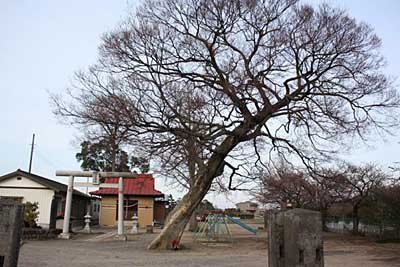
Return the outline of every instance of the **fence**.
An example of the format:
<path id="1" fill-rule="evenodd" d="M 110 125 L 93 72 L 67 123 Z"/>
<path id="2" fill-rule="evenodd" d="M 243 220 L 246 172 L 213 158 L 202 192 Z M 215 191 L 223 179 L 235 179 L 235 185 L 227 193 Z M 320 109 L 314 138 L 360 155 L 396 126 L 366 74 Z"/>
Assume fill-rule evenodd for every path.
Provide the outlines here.
<path id="1" fill-rule="evenodd" d="M 381 239 L 400 239 L 400 224 L 393 222 L 381 222 L 381 224 L 374 224 L 366 222 L 360 221 L 359 226 L 359 233 L 364 234 L 362 235 L 368 236 L 377 237 Z M 326 226 L 329 231 L 343 233 L 350 233 L 353 229 L 353 223 L 351 218 L 328 218 L 326 222 Z"/>

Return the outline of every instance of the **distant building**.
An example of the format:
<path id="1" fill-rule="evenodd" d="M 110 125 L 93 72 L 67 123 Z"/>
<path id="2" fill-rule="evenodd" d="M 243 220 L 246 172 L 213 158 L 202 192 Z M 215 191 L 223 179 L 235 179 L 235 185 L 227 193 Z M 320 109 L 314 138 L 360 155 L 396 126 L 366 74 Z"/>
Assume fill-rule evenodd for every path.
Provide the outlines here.
<path id="1" fill-rule="evenodd" d="M 0 177 L 0 197 L 12 199 L 22 203 L 30 202 L 32 203 L 37 202 L 39 212 L 37 224 L 45 228 L 55 228 L 57 217 L 62 219 L 64 212 L 67 188 L 67 185 L 46 178 L 41 176 L 23 171 L 19 169 L 14 172 L 4 175 Z M 83 223 L 84 218 L 83 218 L 91 202 L 91 197 L 74 189 L 73 194 L 73 200 L 71 213 L 71 217 L 75 219 L 75 224 L 79 222 Z"/>
<path id="2" fill-rule="evenodd" d="M 146 227 L 146 225 L 152 225 L 153 222 L 164 223 L 165 215 L 166 215 L 165 206 L 164 194 L 154 188 L 154 177 L 150 174 L 138 174 L 138 176 L 134 178 L 124 178 L 123 188 L 124 200 L 124 221 L 129 222 L 135 214 L 137 214 L 139 227 Z M 117 225 L 118 215 L 118 188 L 101 188 L 98 190 L 89 193 L 101 197 L 100 224 L 104 226 L 113 226 Z M 118 183 L 118 178 L 106 178 L 104 183 Z"/>
<path id="3" fill-rule="evenodd" d="M 253 202 L 249 201 L 244 201 L 246 202 L 241 202 L 236 204 L 237 209 L 239 210 L 241 214 L 247 215 L 262 216 L 262 211 L 259 207 L 258 203 Z"/>

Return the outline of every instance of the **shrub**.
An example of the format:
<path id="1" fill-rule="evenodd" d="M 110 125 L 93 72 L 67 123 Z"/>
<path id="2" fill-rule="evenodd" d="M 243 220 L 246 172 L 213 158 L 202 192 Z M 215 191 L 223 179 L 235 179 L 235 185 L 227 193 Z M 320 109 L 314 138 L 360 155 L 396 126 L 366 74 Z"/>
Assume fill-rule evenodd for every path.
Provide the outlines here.
<path id="1" fill-rule="evenodd" d="M 39 213 L 38 208 L 38 202 L 30 203 L 32 202 L 26 202 L 25 205 L 24 217 L 24 221 L 25 227 L 30 227 L 32 228 L 37 227 L 37 221 Z"/>

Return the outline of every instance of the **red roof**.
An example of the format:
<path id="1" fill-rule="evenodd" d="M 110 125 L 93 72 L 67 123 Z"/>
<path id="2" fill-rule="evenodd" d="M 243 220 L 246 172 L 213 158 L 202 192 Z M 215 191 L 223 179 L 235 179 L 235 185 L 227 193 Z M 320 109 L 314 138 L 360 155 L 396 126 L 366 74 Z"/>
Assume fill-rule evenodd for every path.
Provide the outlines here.
<path id="1" fill-rule="evenodd" d="M 157 196 L 163 196 L 163 193 L 159 191 L 154 188 L 154 177 L 150 174 L 139 174 L 134 178 L 123 178 L 124 186 L 123 191 L 124 195 L 136 195 Z M 89 193 L 95 195 L 118 195 L 118 188 L 100 188 L 100 189 Z M 119 178 L 105 178 L 105 183 L 118 183 Z"/>

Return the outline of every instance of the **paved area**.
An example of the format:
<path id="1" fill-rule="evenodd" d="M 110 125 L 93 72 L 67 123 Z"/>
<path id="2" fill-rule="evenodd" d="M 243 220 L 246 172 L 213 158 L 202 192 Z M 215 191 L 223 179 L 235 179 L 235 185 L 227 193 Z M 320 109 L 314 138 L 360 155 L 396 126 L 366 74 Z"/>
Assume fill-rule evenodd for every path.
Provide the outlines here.
<path id="1" fill-rule="evenodd" d="M 79 234 L 74 236 L 74 240 L 27 241 L 21 248 L 19 266 L 26 267 L 63 266 L 67 267 L 90 266 L 113 266 L 117 267 L 132 266 L 187 266 L 192 267 L 199 266 L 207 266 L 236 267 L 242 266 L 263 267 L 267 266 L 267 249 L 265 232 L 255 236 L 248 232 L 235 226 L 230 226 L 237 242 L 230 244 L 212 244 L 206 245 L 193 242 L 192 233 L 184 233 L 183 242 L 187 248 L 180 251 L 149 251 L 145 248 L 157 234 L 141 234 L 129 237 L 127 242 L 117 241 L 107 235 L 103 235 L 102 241 L 96 241 L 96 235 Z M 373 267 L 400 266 L 400 244 L 379 244 L 370 242 L 362 238 L 350 238 L 339 235 L 330 234 L 326 236 L 325 247 L 325 266 L 330 267 Z"/>

